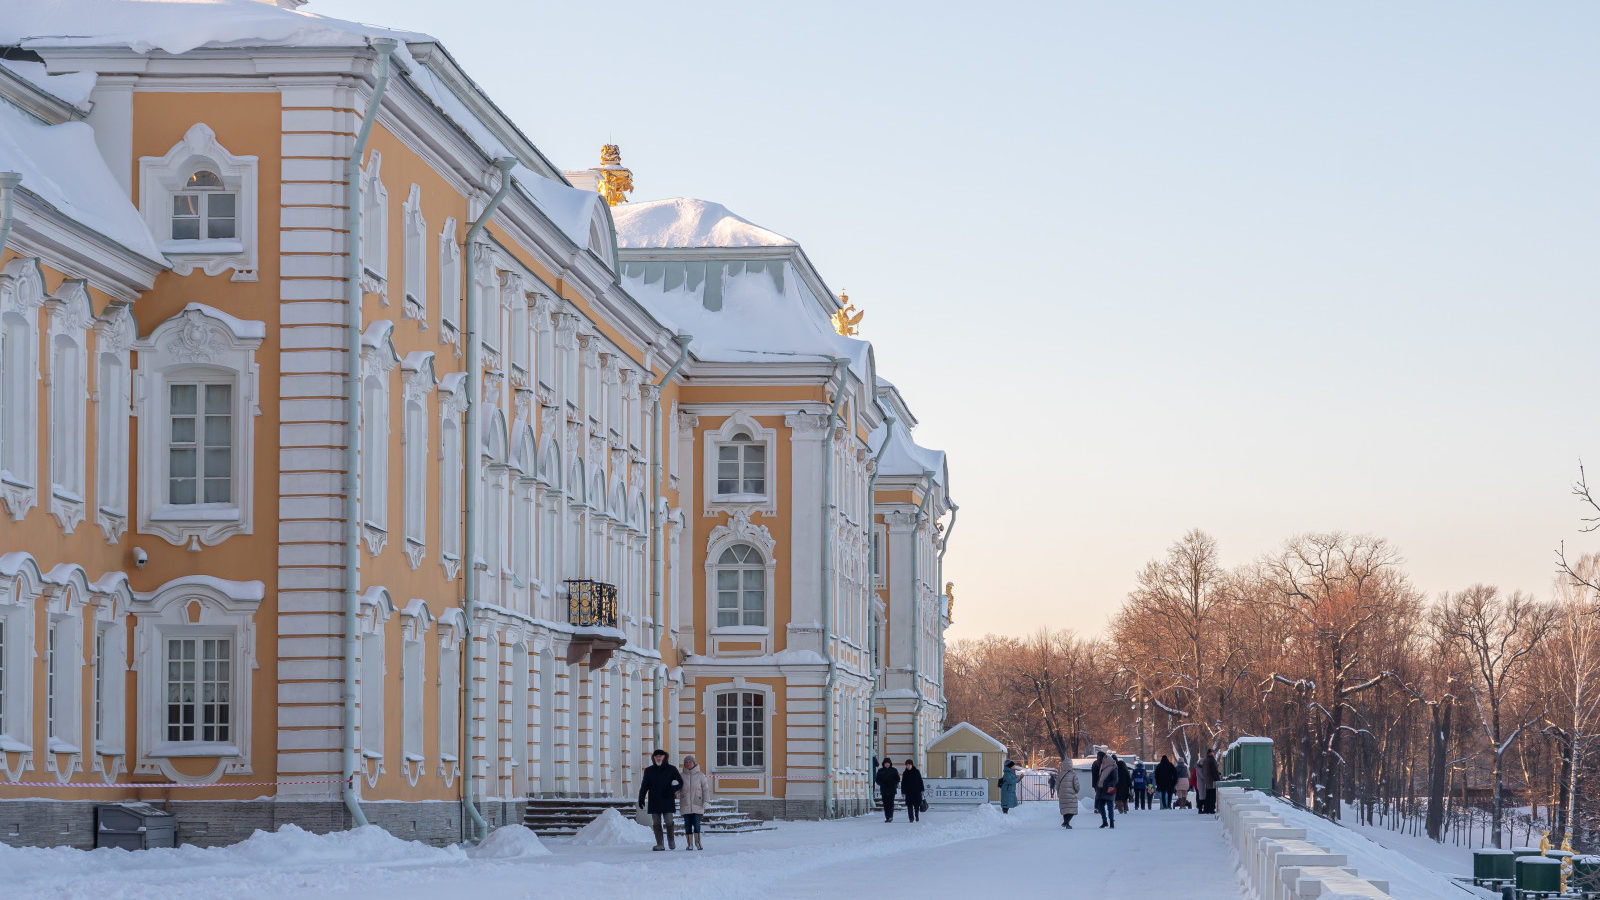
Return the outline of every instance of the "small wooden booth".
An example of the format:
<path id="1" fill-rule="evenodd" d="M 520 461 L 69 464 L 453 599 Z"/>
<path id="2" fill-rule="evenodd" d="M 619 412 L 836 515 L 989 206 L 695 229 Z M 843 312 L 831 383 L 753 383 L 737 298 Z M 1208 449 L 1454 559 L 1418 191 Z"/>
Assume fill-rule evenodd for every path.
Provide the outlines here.
<path id="1" fill-rule="evenodd" d="M 979 802 L 999 802 L 1000 792 L 997 781 L 1003 773 L 1007 750 L 1002 743 L 967 722 L 960 722 L 934 739 L 927 748 L 927 770 L 925 774 L 928 802 L 957 804 Z M 987 788 L 979 794 L 977 788 L 981 785 Z"/>

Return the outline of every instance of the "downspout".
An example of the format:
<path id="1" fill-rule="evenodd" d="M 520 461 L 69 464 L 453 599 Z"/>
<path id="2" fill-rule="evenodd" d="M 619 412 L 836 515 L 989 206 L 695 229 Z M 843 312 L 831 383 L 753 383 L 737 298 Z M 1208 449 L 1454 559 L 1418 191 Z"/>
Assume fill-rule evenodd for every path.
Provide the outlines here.
<path id="1" fill-rule="evenodd" d="M 13 207 L 14 191 L 21 182 L 22 174 L 15 172 L 0 172 L 0 254 L 3 254 L 5 243 L 9 236 L 13 219 Z"/>
<path id="2" fill-rule="evenodd" d="M 949 546 L 949 539 L 955 527 L 959 508 L 958 504 L 950 503 L 951 517 L 949 527 L 945 530 L 937 561 L 937 569 L 936 590 L 945 591 L 945 582 L 943 576 L 943 561 Z M 940 649 L 938 664 L 939 668 L 940 700 L 942 705 L 946 703 L 943 678 L 943 667 L 945 655 L 945 644 L 942 635 L 938 645 Z"/>
<path id="3" fill-rule="evenodd" d="M 463 700 L 461 707 L 463 740 L 462 757 L 467 762 L 467 773 L 463 780 L 462 803 L 472 823 L 475 844 L 488 836 L 488 826 L 472 797 L 472 742 L 475 737 L 472 714 L 474 687 L 472 672 L 474 618 L 477 595 L 477 538 L 476 515 L 482 442 L 477 426 L 477 412 L 481 397 L 481 347 L 477 336 L 478 323 L 477 281 L 471 253 L 477 239 L 510 190 L 512 167 L 517 163 L 513 157 L 501 157 L 492 163 L 501 173 L 500 185 L 480 215 L 468 228 L 464 245 L 466 283 L 464 292 L 465 314 L 465 336 L 469 379 L 464 431 L 465 465 L 463 570 L 467 575 L 464 589 L 465 647 L 461 685 Z"/>
<path id="4" fill-rule="evenodd" d="M 886 415 L 884 423 L 885 429 L 884 439 L 873 459 L 872 470 L 868 477 L 865 534 L 869 555 L 875 558 L 873 537 L 876 525 L 875 494 L 879 470 L 897 422 L 893 415 Z M 878 672 L 873 670 L 873 685 L 869 700 L 869 722 L 874 717 L 878 696 Z M 874 629 L 868 628 L 869 640 L 874 640 L 874 647 L 869 648 L 868 659 L 870 660 L 876 648 L 876 642 L 871 636 Z M 876 599 L 877 593 L 875 585 L 870 588 L 871 595 Z M 887 561 L 883 559 L 877 559 L 878 566 L 884 567 Z M 875 745 L 871 754 L 875 757 L 878 751 Z M 872 614 L 875 624 L 876 614 L 874 610 Z M 887 551 L 887 541 L 883 550 Z"/>
<path id="5" fill-rule="evenodd" d="M 361 511 L 359 502 L 361 402 L 360 367 L 363 292 L 360 281 L 362 263 L 359 254 L 361 226 L 360 163 L 391 74 L 391 58 L 399 43 L 393 39 L 379 38 L 370 44 L 378 53 L 375 81 L 351 152 L 345 163 L 346 201 L 346 313 L 345 438 L 346 474 L 345 496 L 343 676 L 343 773 L 342 798 L 356 828 L 368 825 L 356 791 L 357 652 L 358 648 L 357 622 L 359 616 Z"/>
<path id="6" fill-rule="evenodd" d="M 920 544 L 920 530 L 926 519 L 926 509 L 932 494 L 932 481 L 934 474 L 931 470 L 924 470 L 921 477 L 926 483 L 912 534 L 910 575 L 911 579 L 911 612 L 912 688 L 916 701 L 913 717 L 913 758 L 920 760 L 921 741 L 920 714 L 924 703 L 920 683 L 920 606 L 918 592 Z"/>
<path id="7" fill-rule="evenodd" d="M 657 652 L 661 652 L 663 620 L 661 585 L 664 577 L 664 548 L 663 544 L 664 520 L 660 510 L 662 494 L 661 389 L 679 370 L 686 361 L 693 335 L 679 333 L 673 337 L 679 348 L 678 360 L 654 384 L 656 389 L 652 405 L 652 495 L 651 499 L 652 531 L 651 549 L 652 553 L 651 607 L 654 626 L 654 642 Z M 653 747 L 663 747 L 663 673 L 658 673 L 653 694 Z"/>
<path id="8" fill-rule="evenodd" d="M 845 396 L 848 360 L 834 357 L 834 374 L 839 380 L 824 437 L 823 450 L 823 470 L 820 532 L 822 557 L 822 630 L 823 652 L 828 666 L 824 700 L 824 787 L 823 810 L 825 819 L 833 816 L 834 726 L 833 694 L 837 673 L 837 663 L 832 650 L 832 615 L 834 568 L 830 525 L 834 509 L 832 490 L 833 466 L 833 436 Z"/>

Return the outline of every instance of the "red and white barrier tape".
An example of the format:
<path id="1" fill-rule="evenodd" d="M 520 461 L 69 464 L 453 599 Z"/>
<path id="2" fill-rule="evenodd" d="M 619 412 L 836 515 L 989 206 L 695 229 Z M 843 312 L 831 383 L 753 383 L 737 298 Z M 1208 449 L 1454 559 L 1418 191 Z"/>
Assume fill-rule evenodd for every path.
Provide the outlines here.
<path id="1" fill-rule="evenodd" d="M 72 782 L 14 782 L 0 781 L 0 788 L 15 787 L 105 788 L 131 789 L 154 788 L 217 788 L 259 786 L 330 784 L 346 784 L 354 779 L 342 779 L 330 780 L 308 780 L 253 782 L 220 782 L 192 783 L 158 782 L 114 782 L 110 783 Z"/>

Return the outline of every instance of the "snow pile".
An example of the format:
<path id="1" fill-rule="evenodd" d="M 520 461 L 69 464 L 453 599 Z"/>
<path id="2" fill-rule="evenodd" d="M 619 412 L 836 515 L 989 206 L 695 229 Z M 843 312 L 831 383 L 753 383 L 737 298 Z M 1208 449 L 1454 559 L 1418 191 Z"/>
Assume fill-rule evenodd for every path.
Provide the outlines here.
<path id="1" fill-rule="evenodd" d="M 1384 879 L 1389 882 L 1391 896 L 1407 900 L 1462 900 L 1462 888 L 1450 881 L 1447 875 L 1471 875 L 1470 863 L 1464 872 L 1438 873 L 1408 854 L 1389 849 L 1354 831 L 1283 802 L 1274 800 L 1271 811 L 1281 817 L 1286 825 L 1305 829 L 1310 842 L 1347 856 L 1349 865 L 1357 869 L 1362 877 Z"/>
<path id="2" fill-rule="evenodd" d="M 496 829 L 479 845 L 466 850 L 466 855 L 473 859 L 515 859 L 550 855 L 551 851 L 545 846 L 531 829 L 519 824 L 513 824 Z"/>
<path id="3" fill-rule="evenodd" d="M 368 38 L 391 37 L 404 40 L 429 40 L 425 35 L 395 31 L 283 8 L 258 0 L 52 0 L 45 2 L 8 3 L 5 17 L 0 18 L 0 44 L 33 47 L 96 46 L 126 46 L 141 54 L 155 49 L 178 55 L 200 47 L 301 47 L 362 46 Z"/>
<path id="4" fill-rule="evenodd" d="M 21 60 L 0 60 L 0 65 L 42 90 L 71 105 L 80 106 L 86 103 L 95 85 L 97 77 L 94 72 L 81 72 L 49 75 L 43 63 Z"/>
<path id="5" fill-rule="evenodd" d="M 654 838 L 651 830 L 625 817 L 615 809 L 607 809 L 596 819 L 578 831 L 571 841 L 573 845 L 591 847 L 620 847 L 653 844 Z"/>
<path id="6" fill-rule="evenodd" d="M 733 213 L 721 204 L 692 198 L 673 198 L 622 204 L 613 208 L 612 213 L 616 226 L 618 246 L 625 248 L 729 248 L 763 246 L 794 246 L 796 241 L 757 225 Z"/>
<path id="7" fill-rule="evenodd" d="M 0 102 L 0 171 L 15 171 L 23 177 L 19 189 L 38 197 L 68 217 L 155 261 L 165 262 L 137 209 L 106 165 L 97 148 L 92 127 L 79 121 L 47 126 L 8 103 Z"/>

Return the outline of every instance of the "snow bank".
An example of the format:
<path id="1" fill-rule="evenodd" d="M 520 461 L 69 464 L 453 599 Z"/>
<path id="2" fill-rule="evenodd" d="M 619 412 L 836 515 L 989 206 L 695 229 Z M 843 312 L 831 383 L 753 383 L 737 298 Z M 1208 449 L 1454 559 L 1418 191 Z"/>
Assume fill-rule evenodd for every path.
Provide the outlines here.
<path id="1" fill-rule="evenodd" d="M 1357 868 L 1363 878 L 1383 878 L 1389 882 L 1389 894 L 1407 900 L 1462 900 L 1462 889 L 1447 877 L 1408 855 L 1385 847 L 1350 829 L 1274 799 L 1272 803 L 1272 812 L 1280 816 L 1287 826 L 1306 829 L 1308 841 L 1346 855 L 1350 866 Z M 1449 874 L 1471 875 L 1470 864 L 1466 870 Z"/>
<path id="2" fill-rule="evenodd" d="M 591 847 L 623 847 L 654 843 L 654 837 L 651 830 L 625 817 L 615 809 L 607 809 L 596 819 L 578 831 L 571 841 L 573 845 Z"/>
<path id="3" fill-rule="evenodd" d="M 494 859 L 498 860 L 524 858 L 550 855 L 551 851 L 545 846 L 531 829 L 519 824 L 502 826 L 493 832 L 480 844 L 466 850 L 467 856 L 473 859 Z"/>

